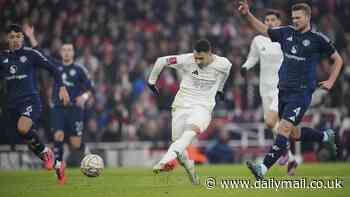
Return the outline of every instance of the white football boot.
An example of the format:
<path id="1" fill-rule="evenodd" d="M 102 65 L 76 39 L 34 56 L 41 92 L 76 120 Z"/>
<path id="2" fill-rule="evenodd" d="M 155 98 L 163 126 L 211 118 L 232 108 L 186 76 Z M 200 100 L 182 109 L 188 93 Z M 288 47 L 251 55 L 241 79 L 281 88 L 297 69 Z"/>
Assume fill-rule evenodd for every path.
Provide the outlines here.
<path id="1" fill-rule="evenodd" d="M 194 161 L 187 158 L 184 154 L 179 154 L 181 153 L 176 152 L 177 156 L 177 158 L 181 166 L 183 166 L 186 172 L 187 173 L 190 180 L 193 185 L 198 185 L 200 184 L 199 179 L 195 171 L 195 165 Z"/>

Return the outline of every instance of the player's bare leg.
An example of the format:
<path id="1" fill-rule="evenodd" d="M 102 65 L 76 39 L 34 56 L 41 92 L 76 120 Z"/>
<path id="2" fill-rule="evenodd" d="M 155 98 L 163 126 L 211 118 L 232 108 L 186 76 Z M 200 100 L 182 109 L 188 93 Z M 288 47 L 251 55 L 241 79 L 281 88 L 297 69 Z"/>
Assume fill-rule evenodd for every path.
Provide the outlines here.
<path id="1" fill-rule="evenodd" d="M 83 154 L 84 155 L 90 154 L 90 150 L 89 149 L 86 145 L 86 144 L 82 142 L 82 140 L 81 136 L 71 136 L 70 139 L 70 143 L 72 147 L 73 148 L 81 151 Z"/>
<path id="2" fill-rule="evenodd" d="M 39 139 L 38 135 L 37 135 L 32 127 L 33 127 L 33 123 L 32 119 L 26 116 L 21 116 L 18 121 L 17 126 L 17 130 L 19 133 L 26 141 L 30 150 L 34 152 L 41 160 L 43 160 L 45 168 L 49 170 L 53 169 L 53 153 L 50 148 L 46 147 L 45 146 Z"/>
<path id="3" fill-rule="evenodd" d="M 265 116 L 265 123 L 266 127 L 272 130 L 273 130 L 275 136 L 277 133 L 276 123 L 277 125 L 278 123 L 278 112 L 274 111 L 271 111 L 271 110 L 267 112 Z"/>
<path id="4" fill-rule="evenodd" d="M 194 162 L 192 161 L 187 157 L 185 149 L 190 145 L 193 140 L 200 131 L 200 130 L 197 126 L 193 125 L 188 125 L 184 127 L 189 129 L 185 130 L 181 136 L 171 144 L 167 152 L 163 157 L 160 162 L 153 167 L 153 172 L 156 173 L 169 171 L 173 170 L 175 166 L 173 162 L 176 158 L 184 168 L 189 177 L 192 184 L 198 184 L 198 179 L 194 169 Z"/>
<path id="5" fill-rule="evenodd" d="M 195 131 L 191 130 L 186 130 L 181 136 L 181 137 L 174 141 L 170 146 L 167 152 L 163 157 L 158 163 L 158 164 L 153 167 L 153 172 L 156 173 L 173 170 L 172 169 L 176 166 L 171 162 L 176 159 L 177 159 L 177 153 L 182 154 L 195 137 L 197 134 Z"/>

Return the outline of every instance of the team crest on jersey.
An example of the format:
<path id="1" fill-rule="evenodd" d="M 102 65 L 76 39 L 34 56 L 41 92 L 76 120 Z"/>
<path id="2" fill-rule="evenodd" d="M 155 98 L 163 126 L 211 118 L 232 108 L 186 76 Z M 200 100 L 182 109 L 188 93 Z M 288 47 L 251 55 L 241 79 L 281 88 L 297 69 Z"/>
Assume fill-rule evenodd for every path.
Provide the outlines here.
<path id="1" fill-rule="evenodd" d="M 16 65 L 12 65 L 9 67 L 9 71 L 11 74 L 15 74 L 17 71 L 17 66 Z"/>
<path id="2" fill-rule="evenodd" d="M 292 42 L 293 41 L 293 37 L 291 36 L 290 36 L 285 40 Z"/>
<path id="3" fill-rule="evenodd" d="M 20 59 L 21 62 L 24 63 L 27 61 L 27 57 L 25 56 L 21 56 Z"/>
<path id="4" fill-rule="evenodd" d="M 293 47 L 292 45 L 291 52 L 292 54 L 296 54 L 297 52 L 297 46 L 295 44 Z"/>
<path id="5" fill-rule="evenodd" d="M 307 40 L 303 40 L 302 44 L 306 47 L 310 45 L 310 40 L 306 39 Z"/>
<path id="6" fill-rule="evenodd" d="M 64 85 L 68 87 L 70 87 L 74 86 L 74 83 L 71 82 L 67 79 L 68 77 L 66 73 L 63 73 L 61 77 Z"/>
<path id="7" fill-rule="evenodd" d="M 76 74 L 76 70 L 75 69 L 71 69 L 69 72 L 70 76 L 75 76 Z"/>

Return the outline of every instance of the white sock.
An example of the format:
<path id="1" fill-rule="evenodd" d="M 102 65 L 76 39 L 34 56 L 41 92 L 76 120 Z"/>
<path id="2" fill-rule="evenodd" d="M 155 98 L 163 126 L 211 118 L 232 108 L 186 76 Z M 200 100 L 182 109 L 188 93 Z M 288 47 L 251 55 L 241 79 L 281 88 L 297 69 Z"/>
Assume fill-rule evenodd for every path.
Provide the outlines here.
<path id="1" fill-rule="evenodd" d="M 57 169 L 61 167 L 61 161 L 56 161 L 55 168 Z"/>
<path id="2" fill-rule="evenodd" d="M 195 138 L 196 134 L 197 133 L 191 130 L 188 130 L 183 133 L 181 137 L 171 144 L 167 152 L 163 157 L 159 163 L 162 164 L 164 164 L 172 160 L 176 159 L 177 156 L 176 153 L 177 152 L 181 154 L 183 154 L 188 145 L 191 144 L 192 140 Z"/>
<path id="3" fill-rule="evenodd" d="M 288 161 L 290 162 L 295 160 L 295 158 L 292 152 L 290 151 L 292 150 L 288 150 L 288 157 L 289 155 Z"/>
<path id="4" fill-rule="evenodd" d="M 323 132 L 324 136 L 323 138 L 323 142 L 328 141 L 329 137 L 327 133 L 325 132 Z"/>
<path id="5" fill-rule="evenodd" d="M 262 162 L 261 166 L 261 170 L 263 175 L 265 175 L 267 173 L 268 169 Z"/>
<path id="6" fill-rule="evenodd" d="M 188 153 L 188 151 L 186 150 L 184 150 L 183 154 L 180 155 L 181 159 L 184 164 L 184 165 L 189 166 L 190 166 L 190 159 Z"/>
<path id="7" fill-rule="evenodd" d="M 45 145 L 45 147 L 41 153 L 40 154 L 50 151 L 49 150 Z"/>
<path id="8" fill-rule="evenodd" d="M 91 152 L 88 146 L 85 144 L 84 156 L 85 155 L 91 154 Z"/>
<path id="9" fill-rule="evenodd" d="M 188 151 L 185 149 L 183 153 L 183 154 L 180 155 L 186 160 L 190 160 L 189 157 Z"/>

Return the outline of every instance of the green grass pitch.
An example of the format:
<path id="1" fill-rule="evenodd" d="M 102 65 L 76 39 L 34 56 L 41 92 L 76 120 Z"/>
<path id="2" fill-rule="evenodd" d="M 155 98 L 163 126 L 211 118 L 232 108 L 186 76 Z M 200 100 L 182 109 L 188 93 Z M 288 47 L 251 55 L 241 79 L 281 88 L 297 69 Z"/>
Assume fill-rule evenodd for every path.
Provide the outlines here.
<path id="1" fill-rule="evenodd" d="M 343 181 L 343 188 L 333 189 L 246 189 L 224 189 L 218 186 L 214 189 L 208 190 L 204 184 L 206 177 L 214 177 L 218 180 L 224 177 L 235 179 L 249 179 L 253 180 L 245 165 L 206 165 L 198 166 L 198 172 L 200 176 L 201 186 L 192 186 L 185 174 L 183 169 L 179 168 L 171 172 L 159 175 L 153 175 L 151 169 L 143 168 L 115 168 L 105 169 L 101 176 L 96 178 L 85 177 L 78 169 L 68 169 L 67 172 L 68 177 L 67 184 L 62 186 L 57 183 L 53 172 L 41 170 L 33 171 L 0 171 L 0 197 L 54 197 L 58 196 L 67 197 L 96 197 L 100 196 L 107 197 L 135 197 L 140 196 L 144 197 L 177 196 L 175 197 L 188 196 L 212 197 L 221 196 L 242 196 L 295 197 L 317 197 L 328 196 L 326 197 L 350 196 L 350 163 L 323 163 L 321 164 L 304 164 L 300 165 L 293 179 L 298 179 L 304 177 L 308 180 L 316 179 L 320 180 L 337 178 Z M 275 165 L 266 178 L 287 179 L 292 179 L 286 176 L 286 167 Z"/>

